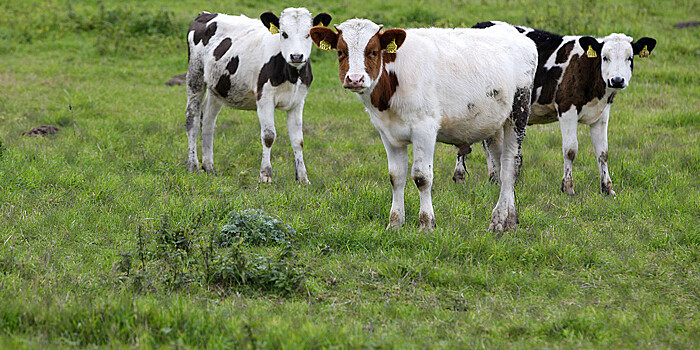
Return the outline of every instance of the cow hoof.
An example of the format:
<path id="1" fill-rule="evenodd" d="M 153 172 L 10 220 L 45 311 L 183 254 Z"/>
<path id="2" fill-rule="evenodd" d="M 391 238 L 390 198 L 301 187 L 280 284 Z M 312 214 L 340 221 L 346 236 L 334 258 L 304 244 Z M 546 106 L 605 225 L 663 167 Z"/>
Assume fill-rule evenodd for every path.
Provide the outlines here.
<path id="1" fill-rule="evenodd" d="M 271 177 L 264 174 L 260 174 L 259 179 L 259 183 L 272 183 L 272 179 Z"/>
<path id="2" fill-rule="evenodd" d="M 566 178 L 562 180 L 561 189 L 561 191 L 566 194 L 571 196 L 575 195 L 575 193 L 573 185 L 573 179 L 571 178 Z"/>
<path id="3" fill-rule="evenodd" d="M 398 213 L 399 212 L 391 212 L 390 214 L 389 223 L 387 227 L 386 226 L 386 230 L 391 230 L 389 229 L 395 230 L 400 228 L 403 226 L 405 219 L 403 215 Z"/>
<path id="4" fill-rule="evenodd" d="M 511 206 L 503 208 L 496 207 L 492 214 L 491 222 L 489 227 L 489 231 L 493 231 L 502 232 L 506 231 L 513 230 L 517 227 L 518 221 L 518 215 L 516 211 L 514 206 Z"/>
<path id="5" fill-rule="evenodd" d="M 616 194 L 614 190 L 612 190 L 612 183 L 610 182 L 606 182 L 608 183 L 601 183 L 601 189 L 602 193 L 606 195 L 610 195 L 615 196 Z"/>
<path id="6" fill-rule="evenodd" d="M 298 181 L 303 185 L 309 185 L 311 184 L 309 180 L 307 179 L 309 178 L 303 178 L 299 180 Z"/>
<path id="7" fill-rule="evenodd" d="M 435 219 L 434 215 L 425 212 L 421 212 L 419 215 L 419 224 L 420 222 L 419 230 L 422 231 L 432 232 L 435 229 L 436 225 Z"/>
<path id="8" fill-rule="evenodd" d="M 202 168 L 207 174 L 210 174 L 215 175 L 215 170 L 213 164 L 204 164 L 203 163 Z"/>
<path id="9" fill-rule="evenodd" d="M 199 164 L 195 163 L 189 162 L 187 168 L 189 172 L 196 173 L 199 171 Z"/>
<path id="10" fill-rule="evenodd" d="M 455 183 L 459 183 L 460 184 L 465 183 L 466 178 L 466 174 L 465 173 L 460 171 L 460 172 L 455 171 L 455 172 L 452 179 Z"/>

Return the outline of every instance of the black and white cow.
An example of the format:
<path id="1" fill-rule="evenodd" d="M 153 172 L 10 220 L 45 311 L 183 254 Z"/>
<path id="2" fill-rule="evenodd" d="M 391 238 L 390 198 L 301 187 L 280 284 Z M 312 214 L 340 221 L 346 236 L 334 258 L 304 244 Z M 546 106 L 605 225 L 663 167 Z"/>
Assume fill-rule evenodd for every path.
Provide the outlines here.
<path id="1" fill-rule="evenodd" d="M 270 159 L 270 150 L 276 136 L 274 121 L 274 109 L 287 110 L 287 123 L 290 141 L 294 152 L 296 177 L 301 183 L 308 184 L 308 179 L 302 151 L 303 143 L 302 122 L 304 101 L 313 78 L 309 58 L 312 46 L 309 31 L 312 26 L 329 24 L 332 16 L 322 13 L 312 18 L 311 14 L 306 8 L 289 8 L 284 10 L 279 18 L 271 12 L 262 13 L 259 20 L 246 17 L 204 12 L 198 16 L 190 26 L 187 37 L 189 52 L 188 56 L 186 126 L 188 141 L 188 168 L 192 171 L 198 171 L 197 137 L 201 124 L 202 136 L 202 168 L 209 173 L 214 172 L 213 155 L 213 140 L 216 118 L 223 105 L 242 110 L 257 110 L 261 127 L 261 138 L 263 149 L 259 182 L 271 182 L 272 170 Z"/>
<path id="2" fill-rule="evenodd" d="M 627 87 L 632 76 L 634 54 L 646 58 L 656 45 L 656 39 L 644 37 L 634 42 L 632 38 L 623 34 L 614 33 L 600 39 L 587 36 L 563 36 L 522 26 L 513 26 L 521 33 L 531 39 L 537 46 L 539 56 L 532 97 L 532 105 L 529 124 L 541 124 L 559 121 L 562 135 L 564 163 L 564 172 L 561 189 L 565 194 L 574 195 L 572 171 L 572 163 L 577 154 L 578 144 L 576 133 L 578 123 L 589 125 L 591 137 L 598 165 L 602 193 L 609 195 L 614 194 L 607 164 L 608 154 L 607 130 L 611 105 L 616 94 L 621 90 Z M 459 181 L 464 179 L 464 156 L 459 154 L 453 179 Z M 486 151 L 491 179 L 497 179 L 498 164 Z M 511 25 L 504 22 L 480 22 L 473 28 L 494 28 Z"/>
<path id="3" fill-rule="evenodd" d="M 431 196 L 434 150 L 437 141 L 454 145 L 467 150 L 471 144 L 491 137 L 499 132 L 503 133 L 503 155 L 501 159 L 501 190 L 498 202 L 492 213 L 490 229 L 500 231 L 514 229 L 518 221 L 514 198 L 515 162 L 523 138 L 530 108 L 530 97 L 537 61 L 536 45 L 512 28 L 505 28 L 496 32 L 472 29 L 450 29 L 438 28 L 382 30 L 382 26 L 365 19 L 353 19 L 336 26 L 337 33 L 326 27 L 315 27 L 311 29 L 312 38 L 319 47 L 337 50 L 339 62 L 339 76 L 344 88 L 355 92 L 364 104 L 372 122 L 379 132 L 387 154 L 389 172 L 393 193 L 392 205 L 389 217 L 389 227 L 401 227 L 405 221 L 404 200 L 408 158 L 407 145 L 413 144 L 414 161 L 411 175 L 419 191 L 420 201 L 419 221 L 421 229 L 431 230 L 436 226 Z"/>

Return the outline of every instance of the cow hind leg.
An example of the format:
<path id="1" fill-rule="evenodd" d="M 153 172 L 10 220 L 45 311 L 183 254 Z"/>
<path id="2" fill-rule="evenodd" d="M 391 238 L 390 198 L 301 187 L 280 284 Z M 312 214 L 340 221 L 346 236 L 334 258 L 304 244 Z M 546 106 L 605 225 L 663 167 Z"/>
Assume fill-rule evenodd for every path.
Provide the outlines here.
<path id="1" fill-rule="evenodd" d="M 272 183 L 272 169 L 270 157 L 271 157 L 271 149 L 276 137 L 276 133 L 274 121 L 274 106 L 271 102 L 266 104 L 265 101 L 260 100 L 258 103 L 258 107 L 257 111 L 261 128 L 262 157 L 259 178 L 260 183 Z"/>
<path id="2" fill-rule="evenodd" d="M 500 192 L 498 202 L 492 212 L 491 223 L 488 230 L 495 231 L 505 231 L 515 229 L 518 223 L 518 216 L 515 206 L 514 186 L 516 178 L 521 147 L 525 134 L 527 122 L 530 110 L 530 88 L 520 88 L 516 93 L 513 104 L 513 109 L 510 116 L 503 125 L 503 134 L 502 151 L 500 159 Z"/>
<path id="3" fill-rule="evenodd" d="M 211 94 L 208 94 L 204 101 L 202 117 L 202 167 L 204 171 L 211 174 L 215 173 L 213 155 L 213 143 L 216 119 L 223 105 L 223 103 L 219 99 Z"/>
<path id="4" fill-rule="evenodd" d="M 559 121 L 562 137 L 562 149 L 564 161 L 564 171 L 561 186 L 561 191 L 569 195 L 575 195 L 572 171 L 573 166 L 573 162 L 577 154 L 578 146 L 577 136 L 578 116 L 577 111 L 575 106 L 572 106 L 570 110 L 560 115 Z"/>
<path id="5" fill-rule="evenodd" d="M 483 141 L 489 176 L 489 180 L 493 183 L 499 183 L 501 167 L 501 160 L 503 144 L 503 139 L 504 135 L 502 129 L 491 137 Z"/>
<path id="6" fill-rule="evenodd" d="M 198 68 L 195 61 L 191 61 L 188 70 L 186 77 L 187 95 L 186 118 L 186 132 L 188 139 L 188 157 L 187 166 L 189 171 L 195 172 L 199 170 L 199 165 L 197 151 L 197 138 L 201 126 L 202 112 L 202 100 L 204 96 L 205 88 L 202 69 Z"/>
<path id="7" fill-rule="evenodd" d="M 296 180 L 303 184 L 309 184 L 309 182 L 306 168 L 303 155 L 303 108 L 303 103 L 302 105 L 287 112 L 287 124 L 290 141 L 294 153 L 295 163 L 295 170 Z"/>
<path id="8" fill-rule="evenodd" d="M 471 153 L 471 149 L 470 145 L 466 144 L 466 145 L 459 146 L 453 178 L 452 178 L 454 182 L 459 183 L 464 183 L 466 178 L 465 156 Z"/>

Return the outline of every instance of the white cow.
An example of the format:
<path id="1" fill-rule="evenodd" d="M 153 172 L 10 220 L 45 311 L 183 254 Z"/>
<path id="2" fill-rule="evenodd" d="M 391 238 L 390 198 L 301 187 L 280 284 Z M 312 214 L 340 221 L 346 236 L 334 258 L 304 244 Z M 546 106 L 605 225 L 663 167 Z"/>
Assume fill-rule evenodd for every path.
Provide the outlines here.
<path id="1" fill-rule="evenodd" d="M 504 135 L 504 148 L 501 158 L 501 190 L 498 202 L 492 213 L 490 229 L 501 231 L 515 228 L 518 220 L 514 200 L 514 158 L 518 153 L 524 136 L 530 108 L 530 96 L 537 64 L 537 51 L 534 43 L 509 27 L 497 32 L 470 29 L 390 29 L 382 32 L 382 26 L 365 19 L 353 19 L 336 26 L 337 33 L 328 28 L 316 27 L 311 29 L 312 38 L 319 47 L 338 50 L 339 74 L 344 87 L 356 93 L 365 106 L 372 122 L 378 130 L 386 150 L 393 198 L 388 227 L 401 227 L 405 221 L 404 198 L 408 159 L 407 144 L 413 144 L 414 159 L 412 177 L 419 191 L 420 201 L 419 221 L 421 229 L 432 230 L 435 226 L 431 195 L 433 176 L 433 158 L 436 141 L 452 144 L 462 149 L 468 149 L 470 144 L 488 139 L 502 131 Z"/>
<path id="2" fill-rule="evenodd" d="M 261 127 L 261 137 L 263 152 L 259 178 L 259 182 L 271 182 L 272 176 L 270 153 L 276 134 L 274 123 L 274 109 L 287 110 L 287 123 L 295 160 L 296 179 L 305 185 L 309 182 L 303 157 L 303 143 L 302 122 L 304 101 L 313 78 L 309 58 L 312 44 L 309 34 L 310 28 L 319 24 L 328 25 L 332 18 L 324 12 L 312 18 L 309 11 L 303 8 L 289 8 L 284 10 L 279 18 L 271 12 L 262 13 L 259 20 L 246 17 L 204 12 L 198 16 L 190 26 L 187 37 L 189 52 L 187 79 L 187 92 L 186 125 L 188 140 L 188 169 L 196 172 L 199 167 L 197 152 L 197 137 L 201 124 L 202 134 L 202 168 L 209 173 L 214 172 L 213 155 L 213 140 L 216 118 L 223 105 L 242 110 L 257 110 Z"/>

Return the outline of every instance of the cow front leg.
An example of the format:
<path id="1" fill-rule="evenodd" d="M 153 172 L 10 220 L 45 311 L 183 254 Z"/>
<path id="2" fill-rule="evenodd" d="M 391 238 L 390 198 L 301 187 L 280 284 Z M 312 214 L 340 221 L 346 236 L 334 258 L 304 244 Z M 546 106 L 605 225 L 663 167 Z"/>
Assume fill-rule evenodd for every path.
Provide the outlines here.
<path id="1" fill-rule="evenodd" d="M 271 149 L 276 137 L 276 132 L 274 122 L 274 105 L 271 103 L 263 103 L 261 99 L 258 103 L 257 111 L 260 123 L 261 129 L 262 157 L 259 178 L 260 183 L 272 183 L 272 170 L 270 158 L 271 153 Z"/>
<path id="2" fill-rule="evenodd" d="M 612 188 L 612 182 L 609 174 L 607 161 L 608 159 L 608 149 L 607 130 L 610 108 L 608 104 L 599 120 L 590 126 L 590 130 L 591 138 L 597 161 L 600 179 L 602 193 L 608 195 L 616 195 Z"/>
<path id="3" fill-rule="evenodd" d="M 215 172 L 213 154 L 213 141 L 217 116 L 223 105 L 219 99 L 211 94 L 207 94 L 203 104 L 202 131 L 202 167 L 205 172 L 212 174 Z"/>
<path id="4" fill-rule="evenodd" d="M 189 67 L 187 74 L 187 95 L 186 118 L 185 124 L 188 141 L 188 154 L 187 167 L 189 171 L 194 172 L 198 171 L 199 165 L 197 150 L 197 139 L 201 124 L 202 110 L 202 100 L 205 92 L 203 78 L 203 73 L 193 67 Z"/>
<path id="5" fill-rule="evenodd" d="M 287 112 L 287 124 L 290 142 L 293 149 L 295 161 L 295 170 L 296 180 L 303 184 L 309 184 L 309 182 L 305 165 L 303 154 L 303 102 L 300 106 Z"/>
<path id="6" fill-rule="evenodd" d="M 564 172 L 561 187 L 561 191 L 569 195 L 575 195 L 573 180 L 572 169 L 573 162 L 577 154 L 578 146 L 577 138 L 578 114 L 575 106 L 572 106 L 570 110 L 562 114 L 559 119 L 562 138 L 562 147 L 564 162 Z"/>
<path id="7" fill-rule="evenodd" d="M 503 130 L 499 130 L 491 137 L 483 141 L 489 177 L 489 181 L 498 184 L 501 170 L 501 159 L 503 143 Z"/>
<path id="8" fill-rule="evenodd" d="M 391 144 L 385 136 L 380 132 L 387 155 L 389 178 L 392 188 L 392 204 L 389 216 L 389 223 L 386 229 L 397 229 L 404 225 L 405 220 L 404 199 L 404 191 L 407 177 L 408 159 L 407 146 L 395 146 Z"/>
<path id="9" fill-rule="evenodd" d="M 414 159 L 412 170 L 412 177 L 419 192 L 420 204 L 419 218 L 420 230 L 432 231 L 436 226 L 432 203 L 431 192 L 433 180 L 433 159 L 437 133 L 437 129 L 431 125 L 419 125 L 413 131 L 414 133 L 412 138 Z"/>
<path id="10" fill-rule="evenodd" d="M 504 125 L 504 134 L 500 159 L 500 192 L 498 201 L 492 212 L 491 222 L 489 228 L 490 231 L 505 231 L 515 229 L 518 222 L 518 215 L 515 206 L 514 185 L 516 177 L 517 159 L 521 142 L 525 132 L 524 129 L 518 130 L 512 120 L 508 119 Z"/>

